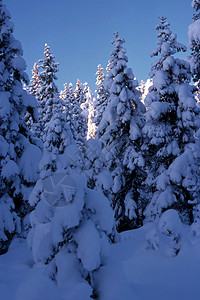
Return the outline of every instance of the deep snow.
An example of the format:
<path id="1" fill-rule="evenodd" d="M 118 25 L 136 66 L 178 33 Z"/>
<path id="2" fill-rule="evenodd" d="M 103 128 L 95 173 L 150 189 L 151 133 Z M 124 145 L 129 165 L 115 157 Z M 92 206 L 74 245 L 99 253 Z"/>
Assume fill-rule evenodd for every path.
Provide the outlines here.
<path id="1" fill-rule="evenodd" d="M 199 292 L 200 264 L 200 238 L 191 236 L 188 226 L 184 228 L 181 249 L 178 255 L 173 257 L 169 251 L 170 245 L 166 236 L 160 234 L 158 237 L 158 246 L 157 250 L 153 250 L 149 245 L 148 240 L 149 232 L 158 230 L 155 225 L 150 223 L 139 229 L 126 232 L 120 234 L 120 241 L 112 245 L 109 254 L 105 260 L 104 265 L 95 275 L 95 280 L 97 284 L 96 288 L 100 296 L 99 299 L 104 300 L 168 300 L 196 300 L 200 299 Z M 42 273 L 41 267 L 33 268 L 34 263 L 31 252 L 28 248 L 25 240 L 15 239 L 12 243 L 8 252 L 0 257 L 0 299 L 13 300 L 59 300 L 63 299 L 72 300 L 83 299 L 80 295 L 84 288 L 80 286 L 66 289 L 57 286 Z"/>

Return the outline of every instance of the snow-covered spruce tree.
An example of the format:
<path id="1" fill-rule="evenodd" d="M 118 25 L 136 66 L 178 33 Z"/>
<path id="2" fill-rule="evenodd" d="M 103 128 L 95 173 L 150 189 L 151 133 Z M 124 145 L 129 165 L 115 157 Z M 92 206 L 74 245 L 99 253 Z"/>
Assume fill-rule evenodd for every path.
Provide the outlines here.
<path id="1" fill-rule="evenodd" d="M 31 92 L 35 96 L 38 101 L 39 125 L 40 123 L 40 138 L 42 139 L 43 135 L 43 131 L 46 123 L 50 120 L 52 115 L 50 114 L 52 113 L 51 106 L 53 102 L 54 99 L 59 97 L 58 89 L 55 83 L 56 78 L 57 80 L 56 74 L 58 71 L 58 64 L 59 63 L 55 62 L 55 58 L 54 56 L 50 51 L 50 47 L 46 44 L 45 43 L 44 55 L 44 59 L 40 59 L 39 62 L 40 63 L 39 68 L 38 80 L 30 90 L 30 94 Z"/>
<path id="2" fill-rule="evenodd" d="M 67 83 L 65 83 L 64 86 L 64 90 L 60 92 L 60 97 L 63 101 L 63 107 L 66 119 L 66 121 L 69 125 L 71 131 L 74 139 L 75 139 L 75 135 L 76 131 L 74 123 L 74 119 L 73 105 L 72 107 L 74 97 L 73 94 L 72 84 L 69 84 L 69 88 L 67 87 Z"/>
<path id="3" fill-rule="evenodd" d="M 60 97 L 64 102 L 68 97 L 68 90 L 67 83 L 65 83 L 64 86 L 64 91 L 63 89 L 60 93 Z"/>
<path id="4" fill-rule="evenodd" d="M 74 89 L 74 96 L 76 100 L 76 104 L 77 102 L 81 108 L 81 105 L 85 103 L 85 99 L 84 95 L 86 91 L 86 89 L 85 87 L 85 91 L 83 91 L 82 84 L 79 79 L 77 79 L 75 91 Z"/>
<path id="5" fill-rule="evenodd" d="M 51 106 L 51 119 L 45 125 L 43 134 L 44 146 L 43 156 L 40 162 L 40 178 L 34 188 L 29 198 L 30 205 L 33 207 L 37 205 L 37 203 L 41 201 L 41 196 L 43 191 L 43 187 L 42 180 L 52 175 L 59 169 L 76 168 L 81 169 L 82 165 L 80 158 L 79 152 L 72 135 L 68 122 L 66 122 L 66 110 L 63 111 L 63 100 L 57 96 L 54 100 Z"/>
<path id="6" fill-rule="evenodd" d="M 95 114 L 94 103 L 96 99 L 94 97 L 90 97 L 89 107 L 88 116 L 88 125 L 87 140 L 91 138 L 92 139 L 96 138 L 95 137 L 95 133 L 97 128 L 94 122 Z"/>
<path id="7" fill-rule="evenodd" d="M 193 0 L 192 2 L 192 6 L 196 12 L 193 16 L 193 18 L 194 22 L 189 26 L 188 32 L 189 46 L 191 51 L 191 55 L 189 59 L 190 64 L 194 82 L 195 82 L 199 91 L 200 87 L 200 1 L 198 0 Z"/>
<path id="8" fill-rule="evenodd" d="M 95 138 L 96 126 L 94 121 L 95 115 L 95 105 L 96 99 L 93 95 L 88 85 L 86 85 L 85 88 L 86 88 L 84 96 L 85 98 L 85 103 L 86 104 L 82 105 L 83 112 L 86 117 L 87 123 L 87 140 L 89 139 L 93 139 Z"/>
<path id="9" fill-rule="evenodd" d="M 76 88 L 74 91 L 73 103 L 72 104 L 73 110 L 73 114 L 74 124 L 76 131 L 75 135 L 75 139 L 77 143 L 77 145 L 82 148 L 83 150 L 86 139 L 87 133 L 87 120 L 84 114 L 83 115 L 83 111 L 81 108 L 81 104 L 82 106 L 85 102 L 85 99 L 82 87 L 80 80 L 77 80 L 76 87 Z"/>
<path id="10" fill-rule="evenodd" d="M 83 98 L 82 102 L 80 106 L 82 110 L 82 113 L 85 118 L 86 124 L 88 124 L 89 107 L 90 103 L 92 100 L 92 93 L 89 87 L 87 82 L 86 82 L 82 85 L 84 86 L 83 91 Z M 88 129 L 87 127 L 87 131 L 88 133 Z"/>
<path id="11" fill-rule="evenodd" d="M 43 136 L 44 146 L 44 162 L 45 162 L 43 166 L 45 170 L 50 169 L 54 172 L 57 170 L 58 166 L 54 164 L 56 160 L 58 164 L 58 160 L 57 155 L 61 156 L 62 154 L 66 153 L 66 149 L 74 142 L 71 131 L 69 125 L 66 121 L 66 117 L 67 111 L 63 111 L 63 100 L 58 97 L 54 99 L 53 98 L 53 102 L 49 109 L 51 109 L 51 118 L 48 123 L 45 124 Z M 63 162 L 60 162 L 61 166 L 58 167 L 61 169 L 62 164 L 65 165 L 64 159 Z M 51 159 L 49 163 L 47 159 L 50 154 Z M 40 164 L 43 165 L 43 159 Z"/>
<path id="12" fill-rule="evenodd" d="M 41 84 L 40 82 L 40 78 L 39 65 L 36 63 L 35 62 L 32 70 L 32 77 L 30 81 L 29 88 L 29 93 L 35 97 L 37 99 L 39 96 L 39 92 Z"/>
<path id="13" fill-rule="evenodd" d="M 36 208 L 31 220 L 34 220 L 34 225 L 29 234 L 29 243 L 32 249 L 36 266 L 40 268 L 45 274 L 55 281 L 57 285 L 64 288 L 63 292 L 66 291 L 65 298 L 71 295 L 69 299 L 83 299 L 85 300 L 97 298 L 95 290 L 95 279 L 93 275 L 103 264 L 103 260 L 106 255 L 114 236 L 114 215 L 107 199 L 104 195 L 98 192 L 91 190 L 86 187 L 86 181 L 84 175 L 79 173 L 76 169 L 69 169 L 62 178 L 63 172 L 55 174 L 44 182 L 44 186 L 49 187 L 49 181 L 54 184 L 50 189 L 49 198 L 54 197 L 53 206 L 48 201 L 48 193 L 43 192 L 43 196 Z"/>
<path id="14" fill-rule="evenodd" d="M 108 168 L 107 167 L 107 163 L 103 154 L 101 146 L 98 140 L 92 139 L 88 139 L 90 140 L 87 140 L 85 145 L 84 162 L 84 172 L 87 177 L 87 186 L 92 189 L 103 192 L 103 193 L 106 197 L 110 197 L 110 196 L 112 192 L 113 180 L 110 172 Z"/>
<path id="15" fill-rule="evenodd" d="M 74 95 L 73 84 L 71 83 L 69 83 L 68 94 L 70 99 L 72 99 L 71 102 L 72 104 L 73 102 Z"/>
<path id="16" fill-rule="evenodd" d="M 39 122 L 38 109 L 36 111 L 28 110 L 27 111 L 25 117 L 26 125 L 27 123 L 28 127 L 31 131 L 35 137 L 39 138 L 40 136 L 40 126 Z M 40 84 L 39 73 L 39 67 L 37 63 L 35 63 L 33 67 L 32 74 L 32 78 L 31 78 L 29 86 L 26 87 L 27 92 L 32 95 L 37 99 L 39 95 Z M 37 108 L 38 106 L 38 100 L 37 102 Z"/>
<path id="17" fill-rule="evenodd" d="M 196 101 L 193 94 L 193 88 L 189 84 L 191 77 L 189 65 L 186 61 L 174 57 L 173 55 L 181 51 L 186 51 L 186 47 L 177 42 L 176 34 L 171 33 L 170 26 L 165 17 L 160 17 L 160 24 L 155 27 L 159 31 L 158 35 L 157 48 L 152 52 L 152 56 L 161 56 L 153 63 L 150 75 L 153 81 L 153 83 L 145 100 L 147 108 L 146 117 L 146 124 L 143 131 L 145 137 L 143 147 L 144 151 L 144 155 L 148 161 L 148 176 L 146 182 L 146 191 L 149 196 L 149 203 L 145 211 L 146 220 L 150 221 L 158 219 L 165 210 L 172 208 L 178 211 L 181 218 L 184 223 L 193 223 L 193 209 L 199 201 L 199 157 L 200 153 L 194 137 L 195 131 L 200 127 L 200 120 L 199 109 L 196 105 Z"/>
<path id="18" fill-rule="evenodd" d="M 139 99 L 139 93 L 137 89 L 137 82 L 134 78 L 132 70 L 126 66 L 128 59 L 125 54 L 126 51 L 123 47 L 124 40 L 120 38 L 117 30 L 114 34 L 115 38 L 112 42 L 114 49 L 111 53 L 111 56 L 107 83 L 110 82 L 110 88 L 108 89 L 110 94 L 107 105 L 97 131 L 97 137 L 102 146 L 102 150 L 113 178 L 113 184 L 111 198 L 112 205 L 115 211 L 115 217 L 117 222 L 118 230 L 132 227 L 132 223 L 137 217 L 136 213 L 137 209 L 137 204 L 139 200 L 139 195 L 138 191 L 142 167 L 144 163 L 140 152 L 141 134 L 141 129 L 143 125 L 144 110 L 144 106 Z"/>
<path id="19" fill-rule="evenodd" d="M 97 86 L 96 92 L 97 96 L 95 108 L 95 117 L 94 121 L 97 128 L 102 118 L 103 113 L 107 104 L 107 100 L 109 95 L 108 91 L 106 90 L 104 86 L 105 76 L 103 72 L 103 69 L 99 63 L 98 67 L 98 71 L 96 72 L 97 78 L 96 84 Z"/>
<path id="20" fill-rule="evenodd" d="M 61 287 L 66 287 L 67 292 L 73 295 L 72 298 L 90 299 L 95 297 L 95 283 L 93 279 L 93 271 L 98 270 L 103 262 L 103 258 L 111 241 L 115 233 L 113 212 L 109 205 L 108 201 L 103 195 L 86 188 L 86 178 L 81 172 L 79 157 L 79 152 L 62 111 L 61 101 L 54 110 L 50 122 L 45 125 L 46 137 L 44 145 L 45 148 L 43 158 L 40 165 L 41 170 L 40 175 L 41 179 L 38 182 L 30 197 L 30 204 L 36 207 L 31 216 L 31 220 L 32 228 L 28 237 L 29 244 L 32 249 L 35 262 L 38 267 Z"/>
<path id="21" fill-rule="evenodd" d="M 60 93 L 60 97 L 63 101 L 63 111 L 65 111 L 72 119 L 72 102 L 70 98 L 70 95 L 69 90 L 67 86 L 67 83 L 65 83 L 64 86 L 64 91 L 63 89 Z"/>
<path id="22" fill-rule="evenodd" d="M 23 53 L 20 42 L 16 40 L 13 34 L 14 26 L 10 19 L 10 15 L 5 5 L 0 0 L 0 93 L 0 254 L 4 253 L 8 248 L 10 242 L 14 234 L 20 231 L 20 224 L 24 217 L 29 211 L 28 200 L 29 194 L 38 177 L 38 165 L 41 158 L 41 150 L 35 145 L 35 141 L 28 128 L 25 122 L 25 114 L 28 109 L 34 111 L 36 107 L 36 100 L 23 89 L 23 83 L 28 83 L 28 77 L 25 72 L 26 64 L 22 56 Z"/>

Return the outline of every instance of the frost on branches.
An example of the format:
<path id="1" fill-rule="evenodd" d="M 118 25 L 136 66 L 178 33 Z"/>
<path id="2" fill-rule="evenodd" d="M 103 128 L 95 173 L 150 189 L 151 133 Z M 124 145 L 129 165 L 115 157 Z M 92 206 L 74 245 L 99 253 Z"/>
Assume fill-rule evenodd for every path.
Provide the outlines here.
<path id="1" fill-rule="evenodd" d="M 199 111 L 193 93 L 193 88 L 189 84 L 191 77 L 188 62 L 172 56 L 181 51 L 186 51 L 186 47 L 176 41 L 176 35 L 171 32 L 170 25 L 164 17 L 160 17 L 160 23 L 156 28 L 158 35 L 157 48 L 152 52 L 152 56 L 161 56 L 152 65 L 151 73 L 150 73 L 153 83 L 145 100 L 147 108 L 146 117 L 146 124 L 143 130 L 145 138 L 143 146 L 144 155 L 148 162 L 149 173 L 146 182 L 146 189 L 150 202 L 145 210 L 146 220 L 150 221 L 158 219 L 164 211 L 170 208 L 176 209 L 178 211 L 182 221 L 187 224 L 191 224 L 194 219 L 194 211 L 199 200 L 199 147 L 195 140 L 195 134 L 200 125 Z"/>
<path id="2" fill-rule="evenodd" d="M 15 39 L 13 35 L 13 24 L 10 20 L 10 14 L 0 0 L 0 67 L 0 159 L 1 157 L 0 169 L 0 253 L 4 253 L 7 249 L 13 235 L 20 232 L 21 222 L 24 216 L 29 212 L 28 199 L 30 193 L 38 177 L 38 164 L 41 157 L 41 153 L 34 140 L 25 123 L 25 115 L 28 109 L 34 113 L 36 106 L 36 99 L 28 94 L 23 88 L 23 83 L 28 83 L 28 77 L 25 72 L 26 64 L 22 56 L 23 53 L 20 42 Z"/>
<path id="3" fill-rule="evenodd" d="M 136 89 L 137 85 L 132 70 L 126 66 L 128 59 L 125 53 L 126 51 L 123 47 L 124 40 L 120 38 L 118 32 L 114 33 L 115 38 L 112 42 L 114 49 L 111 54 L 109 69 L 106 82 L 110 96 L 97 131 L 97 136 L 102 146 L 103 155 L 104 155 L 109 169 L 112 174 L 113 179 L 112 196 L 112 205 L 115 210 L 115 215 L 119 228 L 125 218 L 128 224 L 130 210 L 134 212 L 137 200 L 135 195 L 132 188 L 135 184 L 137 169 L 140 169 L 143 165 L 143 160 L 140 152 L 141 130 L 143 123 L 144 106 L 139 99 L 139 93 Z M 124 201 L 128 190 L 131 198 L 129 202 L 129 209 L 126 209 L 126 202 Z M 130 218 L 135 217 L 135 214 L 131 213 Z"/>

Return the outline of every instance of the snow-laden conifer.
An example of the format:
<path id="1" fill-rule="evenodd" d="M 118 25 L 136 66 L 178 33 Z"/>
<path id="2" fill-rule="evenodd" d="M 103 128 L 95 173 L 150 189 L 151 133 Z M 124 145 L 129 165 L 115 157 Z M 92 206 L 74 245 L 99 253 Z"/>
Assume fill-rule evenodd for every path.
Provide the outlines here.
<path id="1" fill-rule="evenodd" d="M 135 209 L 137 205 L 136 192 L 135 195 L 132 188 L 136 182 L 136 178 L 133 174 L 138 172 L 136 170 L 141 168 L 144 163 L 140 152 L 141 130 L 143 123 L 144 106 L 139 99 L 139 93 L 137 89 L 137 82 L 134 77 L 132 70 L 126 66 L 128 59 L 125 54 L 126 50 L 123 47 L 124 39 L 120 38 L 117 30 L 114 34 L 115 38 L 112 42 L 114 49 L 111 53 L 110 65 L 106 84 L 110 94 L 107 105 L 97 131 L 97 136 L 102 146 L 102 150 L 113 178 L 114 183 L 113 184 L 111 198 L 119 228 L 123 221 L 127 218 L 127 221 L 136 217 L 135 213 Z M 130 199 L 125 201 L 126 196 Z"/>
<path id="2" fill-rule="evenodd" d="M 37 63 L 35 63 L 32 70 L 32 78 L 31 78 L 29 86 L 26 88 L 27 92 L 35 97 L 37 101 L 37 109 L 34 115 L 32 110 L 27 110 L 25 117 L 26 123 L 31 131 L 35 137 L 40 138 L 40 130 L 41 130 L 39 121 L 38 108 L 38 101 L 40 86 L 39 71 L 39 67 Z"/>
<path id="3" fill-rule="evenodd" d="M 87 107 L 87 140 L 90 139 L 94 139 L 95 137 L 95 133 L 97 128 L 95 122 L 95 113 L 96 99 L 93 95 L 92 92 L 88 86 L 87 92 L 85 94 L 85 103 L 84 107 Z"/>
<path id="4" fill-rule="evenodd" d="M 20 42 L 16 40 L 13 34 L 13 24 L 10 19 L 10 15 L 5 5 L 0 0 L 0 66 L 0 150 L 0 240 L 0 254 L 6 251 L 12 237 L 16 232 L 20 232 L 20 225 L 21 221 L 28 211 L 28 198 L 33 186 L 37 180 L 38 174 L 38 164 L 41 157 L 41 152 L 35 143 L 34 139 L 25 123 L 25 114 L 28 109 L 34 113 L 36 106 L 36 99 L 28 94 L 23 88 L 23 83 L 28 83 L 28 77 L 25 72 L 26 64 L 22 56 L 23 52 Z"/>
<path id="5" fill-rule="evenodd" d="M 85 99 L 82 87 L 82 85 L 79 79 L 78 79 L 76 84 L 76 88 L 74 91 L 73 104 L 72 102 L 73 112 L 73 117 L 75 129 L 75 135 L 74 137 L 76 141 L 78 146 L 82 149 L 84 148 L 85 140 L 86 142 L 87 130 L 87 121 L 86 116 L 85 116 L 81 107 L 85 102 Z"/>
<path id="6" fill-rule="evenodd" d="M 30 87 L 30 92 L 35 96 L 38 101 L 39 124 L 40 126 L 40 136 L 42 140 L 44 127 L 47 122 L 51 119 L 52 113 L 51 107 L 53 100 L 59 96 L 58 89 L 56 85 L 55 80 L 57 79 L 56 74 L 58 71 L 58 64 L 55 60 L 54 55 L 50 51 L 50 47 L 45 43 L 44 55 L 44 59 L 39 60 L 40 65 L 39 66 L 39 72 L 37 75 L 37 81 L 35 82 L 35 72 L 34 72 L 32 80 L 34 80 L 32 83 L 34 85 Z"/>
<path id="7" fill-rule="evenodd" d="M 64 102 L 68 97 L 68 90 L 67 83 L 65 83 L 64 86 L 64 91 L 63 89 L 60 93 L 60 97 Z"/>
<path id="8" fill-rule="evenodd" d="M 99 191 L 103 192 L 104 195 L 110 198 L 111 192 L 112 194 L 113 179 L 111 174 L 108 168 L 107 167 L 107 162 L 105 159 L 104 155 L 103 155 L 101 146 L 98 140 L 92 139 L 88 139 L 90 140 L 87 140 L 85 145 L 84 162 L 84 172 L 87 177 L 87 184 L 89 188 Z"/>
<path id="9" fill-rule="evenodd" d="M 170 208 L 174 208 L 178 211 L 181 218 L 185 223 L 191 223 L 193 220 L 193 208 L 199 200 L 199 176 L 198 172 L 199 158 L 199 149 L 195 141 L 195 133 L 200 124 L 199 120 L 199 111 L 193 93 L 193 88 L 189 84 L 191 77 L 189 65 L 186 61 L 173 57 L 177 52 L 186 51 L 186 47 L 178 42 L 176 35 L 171 32 L 169 24 L 165 17 L 160 17 L 160 23 L 156 28 L 158 32 L 157 48 L 152 52 L 152 56 L 160 56 L 152 65 L 150 76 L 153 82 L 145 101 L 147 107 L 146 118 L 146 124 L 143 130 L 145 137 L 143 147 L 145 155 L 148 161 L 149 171 L 148 177 L 146 181 L 147 186 L 146 189 L 150 202 L 145 210 L 146 220 L 154 220 L 159 218 L 164 211 Z"/>
<path id="10" fill-rule="evenodd" d="M 83 98 L 80 106 L 82 111 L 82 113 L 85 118 L 86 125 L 87 124 L 88 124 L 89 108 L 90 104 L 92 101 L 92 93 L 87 82 L 86 82 L 82 85 L 84 86 L 83 91 Z M 88 132 L 88 127 L 87 129 L 87 134 Z"/>
<path id="11" fill-rule="evenodd" d="M 98 71 L 96 72 L 97 78 L 96 82 L 97 88 L 95 92 L 96 92 L 97 96 L 95 108 L 95 117 L 94 121 L 96 126 L 98 127 L 100 122 L 102 118 L 103 113 L 107 104 L 107 100 L 109 95 L 108 90 L 106 90 L 104 86 L 105 76 L 103 72 L 103 69 L 99 63 L 98 67 Z"/>
<path id="12" fill-rule="evenodd" d="M 76 99 L 80 106 L 83 102 L 84 104 L 84 94 L 82 86 L 82 84 L 79 79 L 77 79 L 75 91 L 74 89 L 74 95 Z"/>
<path id="13" fill-rule="evenodd" d="M 61 101 L 54 106 L 52 118 L 45 126 L 44 152 L 42 160 L 40 164 L 40 179 L 37 183 L 30 197 L 30 204 L 35 206 L 35 210 L 31 213 L 31 220 L 32 228 L 28 237 L 29 244 L 32 249 L 36 266 L 40 266 L 45 273 L 61 287 L 69 287 L 78 293 L 78 298 L 85 299 L 89 299 L 95 296 L 95 285 L 93 276 L 93 272 L 98 269 L 103 262 L 103 258 L 106 254 L 110 243 L 115 234 L 113 212 L 109 205 L 108 201 L 103 194 L 87 189 L 86 184 L 86 179 L 81 170 L 82 169 L 78 147 L 73 139 L 70 129 L 65 116 L 66 111 L 63 112 L 63 106 Z"/>
<path id="14" fill-rule="evenodd" d="M 199 90 L 200 85 L 199 80 L 200 82 L 200 4 L 199 0 L 193 0 L 192 2 L 192 6 L 195 11 L 195 13 L 193 17 L 194 22 L 189 26 L 188 31 L 189 46 L 191 51 L 191 55 L 189 59 L 190 64 L 194 82 L 195 82 L 198 89 Z"/>
<path id="15" fill-rule="evenodd" d="M 74 99 L 73 88 L 71 82 L 67 88 L 67 83 L 65 83 L 64 86 L 64 90 L 60 92 L 60 97 L 63 101 L 63 110 L 66 118 L 66 122 L 67 122 L 70 128 L 72 135 L 75 140 L 76 137 L 76 130 L 74 122 L 74 112 L 73 107 Z"/>
<path id="16" fill-rule="evenodd" d="M 56 205 L 51 205 L 45 200 L 47 195 L 43 191 L 43 196 L 32 215 L 32 221 L 33 227 L 30 232 L 29 237 L 29 244 L 32 248 L 35 264 L 59 286 L 74 292 L 74 299 L 93 299 L 97 297 L 95 290 L 96 288 L 94 273 L 104 264 L 104 259 L 108 252 L 109 246 L 113 239 L 114 235 L 114 217 L 108 201 L 103 194 L 87 188 L 85 176 L 79 173 L 76 169 L 68 169 L 66 175 L 62 172 L 53 175 L 51 179 L 53 185 L 50 186 L 51 194 L 54 194 Z M 44 185 L 48 187 L 48 181 L 44 181 Z"/>
<path id="17" fill-rule="evenodd" d="M 32 77 L 30 81 L 29 88 L 29 93 L 35 97 L 37 99 L 39 97 L 40 83 L 41 85 L 40 80 L 40 78 L 39 65 L 36 63 L 35 62 L 32 70 Z"/>

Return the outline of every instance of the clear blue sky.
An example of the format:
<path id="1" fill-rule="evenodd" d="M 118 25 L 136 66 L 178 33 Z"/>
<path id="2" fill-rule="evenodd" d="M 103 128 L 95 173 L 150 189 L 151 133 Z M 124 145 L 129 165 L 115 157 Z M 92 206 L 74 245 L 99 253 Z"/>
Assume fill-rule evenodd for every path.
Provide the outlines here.
<path id="1" fill-rule="evenodd" d="M 171 23 L 171 28 L 178 36 L 178 41 L 188 45 L 187 34 L 188 25 L 192 22 L 192 17 L 193 11 L 191 7 L 191 0 L 97 0 L 78 0 L 74 1 L 64 0 L 3 0 L 10 12 L 15 26 L 15 37 L 21 41 L 24 51 L 24 57 L 27 63 L 27 72 L 31 77 L 31 70 L 34 62 L 43 57 L 44 45 L 47 42 L 56 58 L 56 61 L 60 63 L 57 83 L 59 88 L 62 89 L 63 84 L 71 82 L 75 85 L 77 77 L 83 82 L 87 81 L 94 92 L 95 88 L 96 74 L 98 64 L 106 67 L 112 48 L 110 41 L 113 36 L 113 32 L 117 29 L 126 42 L 125 46 L 129 60 L 128 66 L 132 68 L 135 75 L 139 81 L 147 79 L 151 64 L 153 60 L 149 55 L 150 51 L 156 47 L 156 34 L 155 27 L 158 22 L 158 15 L 166 16 Z"/>

